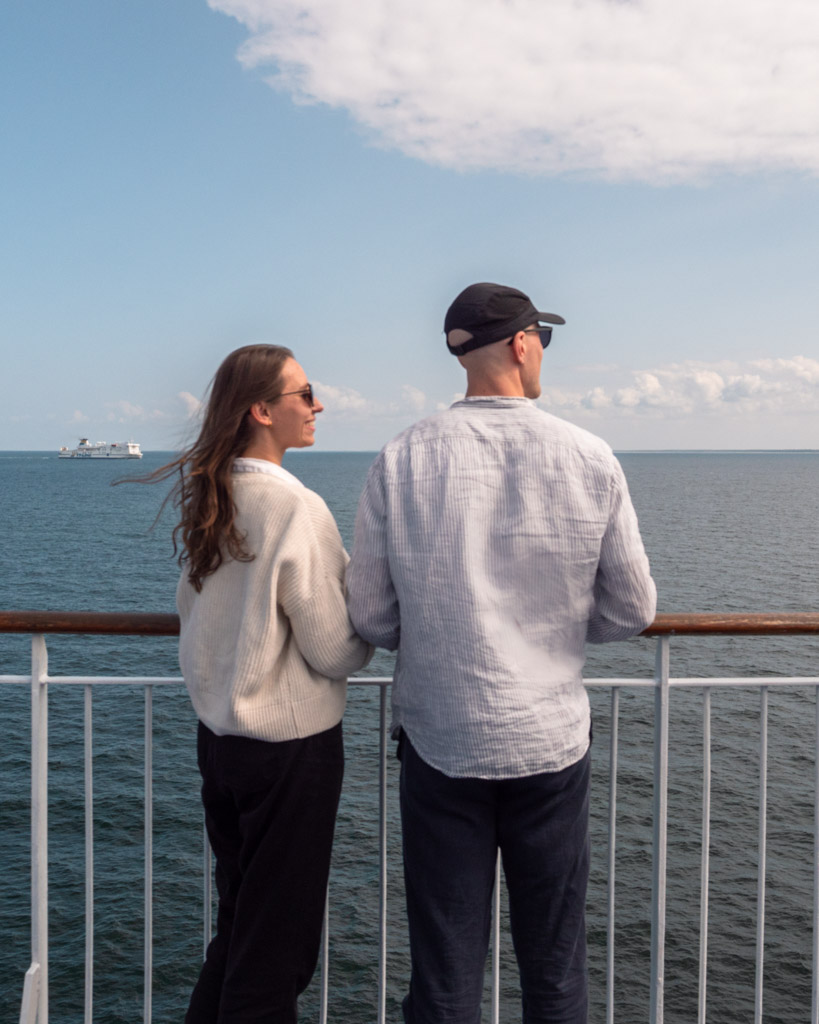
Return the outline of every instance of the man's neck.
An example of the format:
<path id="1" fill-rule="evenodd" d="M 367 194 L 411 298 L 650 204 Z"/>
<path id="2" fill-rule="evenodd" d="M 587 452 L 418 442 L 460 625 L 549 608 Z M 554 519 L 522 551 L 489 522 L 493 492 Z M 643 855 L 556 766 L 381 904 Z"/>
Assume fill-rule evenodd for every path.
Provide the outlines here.
<path id="1" fill-rule="evenodd" d="M 475 379 L 468 377 L 465 397 L 525 397 L 522 383 L 517 376 L 513 378 L 495 377 L 484 377 Z"/>

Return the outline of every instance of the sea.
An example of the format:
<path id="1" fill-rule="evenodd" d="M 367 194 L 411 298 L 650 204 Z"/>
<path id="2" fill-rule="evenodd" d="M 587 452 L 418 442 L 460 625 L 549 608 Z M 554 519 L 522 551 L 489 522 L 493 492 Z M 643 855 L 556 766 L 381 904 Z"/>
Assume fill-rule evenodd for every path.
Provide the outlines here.
<path id="1" fill-rule="evenodd" d="M 819 609 L 819 452 L 626 452 L 621 456 L 658 589 L 660 612 L 805 612 Z M 148 452 L 140 463 L 58 459 L 55 452 L 0 452 L 0 609 L 172 612 L 178 571 L 171 541 L 173 508 L 161 506 L 168 486 L 115 482 L 124 476 L 147 473 L 170 459 L 170 453 Z M 99 1024 L 141 1021 L 143 981 L 143 691 L 137 686 L 96 688 L 94 699 L 95 934 L 93 1020 Z M 708 1021 L 743 1024 L 754 1016 L 760 696 L 753 688 L 713 692 Z M 769 710 L 767 892 L 764 964 L 765 1024 L 790 1024 L 809 1019 L 811 1002 L 815 694 L 794 687 L 771 691 Z M 202 825 L 195 758 L 195 719 L 182 686 L 155 688 L 153 712 L 154 823 L 153 1022 L 181 1022 L 202 955 Z M 331 877 L 329 1015 L 333 1024 L 373 1024 L 377 1014 L 378 916 L 377 804 L 378 694 L 374 687 L 352 686 L 345 721 L 347 768 Z M 623 691 L 620 704 L 616 882 L 615 1020 L 627 1024 L 649 1020 L 653 694 L 637 688 Z M 50 685 L 50 987 L 52 1023 L 83 1021 L 84 873 L 82 690 Z M 671 696 L 665 1021 L 682 1024 L 696 1020 L 702 765 L 702 694 L 676 689 Z M 0 1024 L 17 1024 L 24 973 L 29 965 L 29 688 L 0 684 L 3 737 L 0 756 Z M 819 637 L 718 637 L 672 639 L 672 676 L 819 675 Z M 593 689 L 592 867 L 588 905 L 591 1022 L 605 1020 L 606 881 L 610 696 Z M 175 638 L 50 636 L 48 642 L 50 675 L 178 676 Z M 289 452 L 284 465 L 327 500 L 349 547 L 357 503 L 373 453 Z M 388 1021 L 398 1022 L 409 969 L 403 908 L 395 758 L 389 751 Z M 652 676 L 656 640 L 639 638 L 589 650 L 586 676 L 646 679 Z M 503 900 L 501 959 L 501 1022 L 520 1021 L 519 992 Z M 30 672 L 30 638 L 0 634 L 0 675 Z M 318 975 L 301 1000 L 301 1020 L 318 1020 Z M 391 675 L 392 657 L 380 651 L 363 674 Z"/>

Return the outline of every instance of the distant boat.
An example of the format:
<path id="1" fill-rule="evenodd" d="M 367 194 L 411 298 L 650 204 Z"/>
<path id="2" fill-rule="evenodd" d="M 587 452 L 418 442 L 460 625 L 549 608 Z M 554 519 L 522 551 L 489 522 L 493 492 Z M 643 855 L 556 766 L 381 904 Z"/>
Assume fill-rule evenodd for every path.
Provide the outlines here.
<path id="1" fill-rule="evenodd" d="M 77 447 L 73 449 L 63 446 L 59 450 L 59 458 L 100 459 L 141 459 L 143 454 L 138 443 L 132 441 L 109 443 L 101 441 L 92 444 L 87 438 L 81 438 Z"/>

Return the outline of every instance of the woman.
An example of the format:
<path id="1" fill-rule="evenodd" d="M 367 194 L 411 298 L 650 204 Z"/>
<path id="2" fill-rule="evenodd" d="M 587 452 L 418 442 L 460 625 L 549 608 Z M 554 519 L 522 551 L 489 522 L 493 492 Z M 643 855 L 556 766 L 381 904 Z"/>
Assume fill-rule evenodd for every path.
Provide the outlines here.
<path id="1" fill-rule="evenodd" d="M 347 675 L 367 663 L 373 650 L 354 633 L 345 608 L 344 577 L 347 559 L 334 519 L 322 499 L 280 466 L 286 449 L 313 445 L 316 416 L 323 408 L 290 350 L 279 346 L 255 345 L 236 350 L 225 359 L 214 378 L 199 438 L 163 473 L 180 472 L 175 493 L 182 517 L 173 537 L 181 538 L 183 571 L 176 594 L 180 620 L 180 665 L 199 720 L 198 753 L 207 830 L 215 856 L 219 902 L 217 929 L 190 1001 L 186 1024 L 297 1021 L 297 996 L 306 988 L 317 963 L 333 833 L 343 771 L 342 724 Z"/>

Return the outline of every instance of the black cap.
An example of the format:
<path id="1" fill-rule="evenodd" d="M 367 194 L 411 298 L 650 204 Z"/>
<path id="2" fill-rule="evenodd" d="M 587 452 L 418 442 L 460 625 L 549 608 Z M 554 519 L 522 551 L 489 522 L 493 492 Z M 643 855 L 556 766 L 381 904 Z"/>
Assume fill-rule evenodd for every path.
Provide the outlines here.
<path id="1" fill-rule="evenodd" d="M 516 289 L 492 283 L 478 283 L 469 286 L 460 293 L 450 306 L 446 314 L 444 325 L 449 351 L 458 356 L 509 337 L 529 325 L 538 322 L 561 325 L 566 321 L 558 315 L 537 311 L 528 296 Z M 471 337 L 456 345 L 449 344 L 449 333 L 454 330 L 466 331 Z"/>

